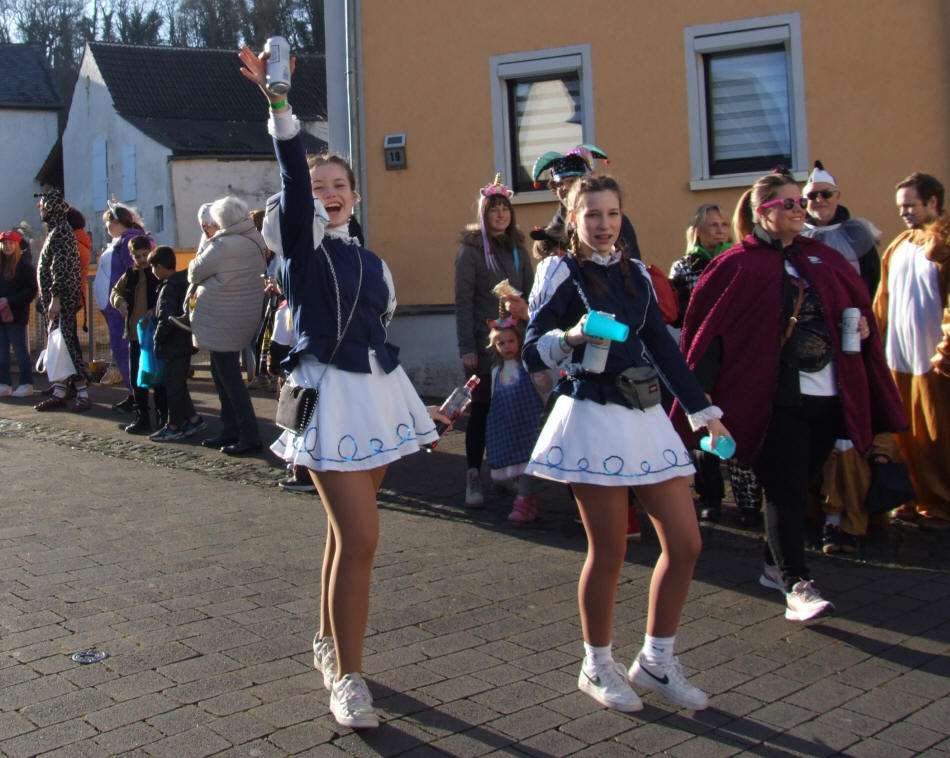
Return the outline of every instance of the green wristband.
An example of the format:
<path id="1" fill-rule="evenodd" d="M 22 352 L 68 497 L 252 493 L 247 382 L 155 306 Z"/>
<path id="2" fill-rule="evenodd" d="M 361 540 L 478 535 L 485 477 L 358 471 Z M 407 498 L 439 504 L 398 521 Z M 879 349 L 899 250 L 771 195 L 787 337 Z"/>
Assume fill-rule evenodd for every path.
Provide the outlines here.
<path id="1" fill-rule="evenodd" d="M 270 102 L 270 108 L 275 111 L 281 109 L 287 105 L 287 101 L 288 100 L 284 99 L 276 103 Z"/>

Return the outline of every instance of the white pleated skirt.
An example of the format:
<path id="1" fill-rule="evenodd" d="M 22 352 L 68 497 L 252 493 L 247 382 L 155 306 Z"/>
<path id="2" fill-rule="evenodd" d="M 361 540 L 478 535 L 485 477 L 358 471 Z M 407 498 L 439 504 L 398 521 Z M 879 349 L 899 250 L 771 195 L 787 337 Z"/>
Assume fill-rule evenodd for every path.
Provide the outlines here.
<path id="1" fill-rule="evenodd" d="M 561 396 L 557 400 L 540 434 L 525 473 L 559 482 L 595 484 L 609 486 L 634 486 L 656 483 L 695 473 L 689 453 L 660 404 L 644 411 L 610 403 L 602 404 L 590 400 Z"/>
<path id="2" fill-rule="evenodd" d="M 284 431 L 270 449 L 285 461 L 317 471 L 358 471 L 379 467 L 420 450 L 420 446 L 439 439 L 427 410 L 401 366 L 386 374 L 380 366 L 374 351 L 369 351 L 371 373 L 351 372 L 323 364 L 311 355 L 302 356 L 287 380 L 296 386 L 319 387 L 319 401 L 309 425 L 302 435 Z"/>

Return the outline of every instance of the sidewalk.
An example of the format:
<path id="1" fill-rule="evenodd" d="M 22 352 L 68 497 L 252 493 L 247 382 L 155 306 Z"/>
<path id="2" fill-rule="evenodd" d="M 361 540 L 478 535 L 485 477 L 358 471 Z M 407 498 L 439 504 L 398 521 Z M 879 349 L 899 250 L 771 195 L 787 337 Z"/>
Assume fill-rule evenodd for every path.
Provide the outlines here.
<path id="1" fill-rule="evenodd" d="M 674 711 L 653 695 L 638 715 L 606 711 L 575 689 L 581 646 L 575 587 L 584 552 L 567 497 L 559 487 L 544 487 L 545 517 L 538 528 L 507 525 L 510 495 L 497 496 L 483 512 L 464 509 L 461 488 L 465 466 L 461 433 L 449 434 L 433 455 L 419 454 L 392 465 L 381 494 L 381 532 L 364 666 L 385 724 L 375 731 L 357 734 L 335 726 L 309 650 L 315 622 L 325 520 L 316 497 L 279 492 L 274 485 L 284 472 L 272 459 L 232 459 L 194 444 L 157 444 L 119 431 L 120 416 L 108 409 L 123 393 L 96 386 L 93 413 L 37 413 L 25 402 L 0 400 L 0 454 L 4 475 L 0 532 L 0 751 L 7 754 L 202 756 L 231 751 L 234 755 L 677 755 L 950 755 L 950 573 L 946 538 L 909 528 L 881 530 L 858 560 L 809 556 L 818 584 L 838 605 L 837 617 L 805 626 L 784 621 L 781 596 L 758 585 L 759 556 L 756 534 L 726 525 L 704 530 L 704 547 L 676 645 L 688 674 L 713 695 L 711 709 L 695 714 Z M 642 640 L 648 581 L 659 548 L 648 539 L 630 544 L 617 600 L 615 656 L 628 665 Z M 264 439 L 273 438 L 274 396 L 254 392 Z M 199 412 L 216 419 L 214 390 L 206 379 L 193 384 Z M 105 662 L 74 664 L 69 654 L 93 646 L 110 653 Z"/>

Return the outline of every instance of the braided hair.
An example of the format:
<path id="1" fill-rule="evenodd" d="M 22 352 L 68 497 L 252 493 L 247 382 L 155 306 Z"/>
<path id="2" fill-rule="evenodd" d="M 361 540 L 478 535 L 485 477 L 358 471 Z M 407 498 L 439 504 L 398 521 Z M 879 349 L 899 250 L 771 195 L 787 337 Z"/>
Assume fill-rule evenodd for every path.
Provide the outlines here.
<path id="1" fill-rule="evenodd" d="M 569 212 L 576 218 L 581 198 L 587 194 L 606 191 L 614 192 L 622 209 L 622 191 L 616 180 L 609 175 L 584 175 L 575 181 L 567 197 L 566 206 Z M 602 292 L 604 288 L 601 282 L 588 274 L 585 268 L 587 257 L 581 253 L 582 248 L 575 224 L 572 224 L 568 240 L 569 248 L 580 268 L 586 285 L 591 291 L 597 293 Z M 628 255 L 623 241 L 618 237 L 614 247 L 621 253 L 619 265 L 626 296 L 632 298 L 635 294 L 630 277 Z"/>

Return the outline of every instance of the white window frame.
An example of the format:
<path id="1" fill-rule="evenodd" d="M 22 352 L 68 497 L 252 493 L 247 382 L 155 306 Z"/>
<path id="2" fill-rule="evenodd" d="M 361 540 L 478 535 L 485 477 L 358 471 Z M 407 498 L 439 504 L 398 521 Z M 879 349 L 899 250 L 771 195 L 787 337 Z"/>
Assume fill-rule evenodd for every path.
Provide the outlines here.
<path id="1" fill-rule="evenodd" d="M 708 148 L 708 130 L 703 56 L 709 53 L 740 50 L 779 44 L 784 45 L 788 61 L 789 111 L 793 176 L 799 180 L 807 179 L 808 149 L 802 39 L 800 13 L 785 14 L 687 27 L 684 33 L 690 143 L 691 191 L 751 185 L 763 172 L 711 175 Z"/>
<path id="2" fill-rule="evenodd" d="M 509 149 L 510 121 L 508 110 L 508 79 L 576 72 L 580 80 L 582 143 L 595 143 L 594 109 L 590 44 L 572 46 L 491 56 L 489 61 L 490 65 L 494 166 L 494 171 L 501 174 L 506 185 L 513 182 L 514 170 Z M 545 188 L 538 190 L 517 192 L 512 199 L 513 204 L 548 202 L 552 200 L 552 194 Z"/>

